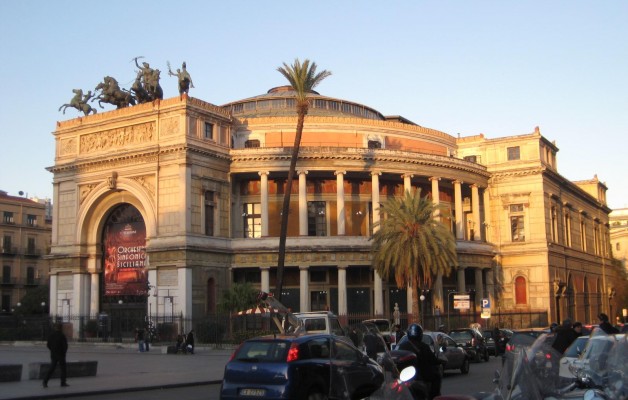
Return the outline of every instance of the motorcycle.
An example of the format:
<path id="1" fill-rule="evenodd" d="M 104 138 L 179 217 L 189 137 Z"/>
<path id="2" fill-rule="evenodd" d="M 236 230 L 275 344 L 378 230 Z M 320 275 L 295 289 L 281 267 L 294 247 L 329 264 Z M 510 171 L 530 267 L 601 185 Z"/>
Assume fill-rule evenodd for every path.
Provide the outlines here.
<path id="1" fill-rule="evenodd" d="M 552 347 L 554 336 L 543 334 L 528 348 L 524 348 L 515 353 L 506 353 L 501 371 L 495 371 L 494 382 L 496 386 L 493 392 L 472 394 L 471 398 L 481 400 L 628 400 L 628 342 L 625 334 L 610 335 L 595 329 L 580 357 L 570 366 L 575 378 L 569 382 L 565 382 L 559 375 L 561 354 Z M 434 400 L 452 400 L 456 396 L 440 396 Z"/>

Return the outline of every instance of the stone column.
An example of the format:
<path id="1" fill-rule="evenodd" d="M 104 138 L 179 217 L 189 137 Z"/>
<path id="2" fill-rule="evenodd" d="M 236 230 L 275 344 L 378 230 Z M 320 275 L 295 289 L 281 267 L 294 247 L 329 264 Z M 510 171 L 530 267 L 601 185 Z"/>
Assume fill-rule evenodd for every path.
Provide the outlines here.
<path id="1" fill-rule="evenodd" d="M 73 300 L 75 313 L 80 317 L 85 317 L 89 315 L 91 302 L 90 298 L 91 292 L 91 279 L 90 274 L 82 273 L 75 273 L 73 276 Z M 74 338 L 79 338 L 81 327 L 80 321 L 73 321 L 72 329 Z"/>
<path id="2" fill-rule="evenodd" d="M 310 305 L 309 282 L 309 266 L 305 265 L 299 266 L 300 272 L 300 311 L 303 312 L 310 311 Z"/>
<path id="3" fill-rule="evenodd" d="M 261 233 L 262 237 L 267 237 L 269 229 L 268 200 L 268 179 L 269 171 L 261 171 L 257 173 L 261 176 L 260 186 L 261 192 L 260 198 L 261 208 Z"/>
<path id="4" fill-rule="evenodd" d="M 461 294 L 466 292 L 465 281 L 465 267 L 463 267 L 459 266 L 457 270 L 457 285 L 458 293 L 462 293 Z"/>
<path id="5" fill-rule="evenodd" d="M 51 317 L 55 317 L 55 316 L 59 315 L 57 308 L 58 304 L 57 302 L 58 296 L 58 285 L 57 274 L 50 274 L 50 287 L 48 305 L 49 303 L 49 313 Z"/>
<path id="6" fill-rule="evenodd" d="M 100 287 L 99 282 L 100 274 L 96 272 L 92 272 L 90 275 L 91 281 L 90 287 L 91 291 L 90 296 L 90 310 L 89 312 L 90 316 L 96 316 L 99 312 L 99 289 Z"/>
<path id="7" fill-rule="evenodd" d="M 482 227 L 480 217 L 480 212 L 479 191 L 478 186 L 475 184 L 471 185 L 472 195 L 472 205 L 473 219 L 474 241 L 481 241 L 481 231 Z"/>
<path id="8" fill-rule="evenodd" d="M 442 272 L 439 272 L 436 277 L 434 282 L 433 289 L 433 295 L 434 307 L 438 306 L 442 313 L 443 307 L 443 294 L 442 279 L 443 277 Z M 440 195 L 439 184 L 440 178 L 436 177 L 432 177 L 428 179 L 431 181 L 431 187 L 432 201 L 435 206 L 438 206 L 440 203 Z M 440 211 L 437 207 L 434 211 L 434 220 L 440 220 Z"/>
<path id="9" fill-rule="evenodd" d="M 306 176 L 308 172 L 307 170 L 299 170 L 297 171 L 299 178 L 298 182 L 299 186 L 299 192 L 298 196 L 299 206 L 299 236 L 308 236 L 308 218 L 307 201 L 307 197 Z"/>
<path id="10" fill-rule="evenodd" d="M 413 290 L 411 284 L 408 284 L 406 291 L 407 293 L 406 299 L 407 303 L 407 311 L 408 315 L 411 315 L 413 311 L 413 303 L 412 298 Z"/>
<path id="11" fill-rule="evenodd" d="M 148 269 L 148 280 L 153 287 L 148 297 L 149 319 L 150 317 L 151 319 L 153 315 L 157 316 L 159 315 L 158 304 L 158 291 L 157 270 L 155 269 Z"/>
<path id="12" fill-rule="evenodd" d="M 260 283 L 261 291 L 268 293 L 270 292 L 269 279 L 269 275 L 270 267 L 266 266 L 262 267 L 260 267 L 261 273 L 261 281 Z"/>
<path id="13" fill-rule="evenodd" d="M 457 180 L 453 181 L 454 185 L 455 207 L 456 240 L 464 240 L 464 220 L 463 213 L 462 194 L 461 187 L 462 181 Z"/>
<path id="14" fill-rule="evenodd" d="M 402 179 L 403 177 L 404 185 L 404 192 L 411 192 L 412 189 L 411 180 L 414 176 L 414 175 L 409 173 L 406 173 L 401 175 Z"/>
<path id="15" fill-rule="evenodd" d="M 346 171 L 337 171 L 335 172 L 337 183 L 337 191 L 336 195 L 337 203 L 337 235 L 340 236 L 345 235 L 346 231 L 345 232 L 346 215 L 344 193 L 344 176 L 346 173 Z"/>
<path id="16" fill-rule="evenodd" d="M 484 226 L 483 232 L 485 241 L 490 241 L 491 233 L 490 228 L 491 230 L 489 218 L 490 212 L 490 194 L 489 189 L 487 186 L 483 191 L 483 199 L 484 215 L 483 228 Z"/>
<path id="17" fill-rule="evenodd" d="M 379 177 L 381 173 L 377 171 L 371 172 L 372 180 L 372 205 L 373 213 L 372 217 L 373 223 L 373 232 L 380 228 L 374 226 L 380 221 L 380 207 L 379 184 Z M 378 273 L 374 270 L 374 315 L 378 317 L 382 316 L 384 310 L 382 288 L 382 279 Z"/>
<path id="18" fill-rule="evenodd" d="M 192 268 L 178 268 L 178 285 L 177 290 L 178 294 L 179 308 L 175 312 L 179 311 L 178 315 L 182 315 L 186 319 L 191 319 L 193 317 L 192 312 Z M 190 327 L 186 326 L 185 331 L 189 331 Z"/>
<path id="19" fill-rule="evenodd" d="M 491 307 L 492 311 L 496 309 L 495 296 L 494 290 L 495 290 L 493 271 L 493 268 L 483 270 L 487 273 L 485 278 L 487 291 L 487 296 L 490 300 Z"/>
<path id="20" fill-rule="evenodd" d="M 476 292 L 475 300 L 475 304 L 481 306 L 481 299 L 484 298 L 483 281 L 483 273 L 481 268 L 475 268 L 475 294 Z"/>
<path id="21" fill-rule="evenodd" d="M 347 300 L 346 272 L 347 265 L 338 265 L 338 315 L 343 318 L 345 323 L 348 309 Z"/>
<path id="22" fill-rule="evenodd" d="M 431 181 L 432 190 L 431 188 L 432 201 L 435 206 L 438 206 L 440 202 L 440 198 L 439 185 L 440 178 L 436 177 L 432 177 L 428 179 Z M 438 209 L 435 213 L 435 217 L 439 215 Z"/>

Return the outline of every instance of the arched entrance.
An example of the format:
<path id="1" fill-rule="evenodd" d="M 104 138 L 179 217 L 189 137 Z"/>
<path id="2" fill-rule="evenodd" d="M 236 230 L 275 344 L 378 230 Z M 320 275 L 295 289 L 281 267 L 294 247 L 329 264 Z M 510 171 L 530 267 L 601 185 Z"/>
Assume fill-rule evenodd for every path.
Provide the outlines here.
<path id="1" fill-rule="evenodd" d="M 145 263 L 146 259 L 146 227 L 141 213 L 131 204 L 123 203 L 111 209 L 104 224 L 101 238 L 103 258 L 102 262 L 103 268 L 100 281 L 100 310 L 110 316 L 112 321 L 111 331 L 119 334 L 132 332 L 135 328 L 144 327 L 147 313 L 148 277 Z"/>

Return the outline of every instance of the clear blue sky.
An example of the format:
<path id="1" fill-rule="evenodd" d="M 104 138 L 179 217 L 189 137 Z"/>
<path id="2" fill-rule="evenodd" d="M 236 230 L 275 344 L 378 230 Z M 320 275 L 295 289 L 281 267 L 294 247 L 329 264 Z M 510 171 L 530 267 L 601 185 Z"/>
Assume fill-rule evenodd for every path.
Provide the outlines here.
<path id="1" fill-rule="evenodd" d="M 627 161 L 628 143 L 628 1 L 391 1 L 182 1 L 53 1 L 5 0 L 0 2 L 0 136 L 3 145 L 0 157 L 0 188 L 16 196 L 20 190 L 31 196 L 52 197 L 52 175 L 44 169 L 54 164 L 54 132 L 56 122 L 80 115 L 71 108 L 63 115 L 57 108 L 72 99 L 72 88 L 93 89 L 107 75 L 113 76 L 127 89 L 136 75 L 132 58 L 143 55 L 152 66 L 166 72 L 168 60 L 175 69 L 185 60 L 196 87 L 190 95 L 218 105 L 264 93 L 270 88 L 287 83 L 275 69 L 284 62 L 308 58 L 334 73 L 316 89 L 322 94 L 363 103 L 387 115 L 401 115 L 423 126 L 462 136 L 483 133 L 489 138 L 531 133 L 537 125 L 544 136 L 557 143 L 559 173 L 572 180 L 592 179 L 595 174 L 609 186 L 608 197 L 610 207 L 628 207 Z M 176 79 L 162 72 L 161 84 L 167 97 L 177 96 Z"/>

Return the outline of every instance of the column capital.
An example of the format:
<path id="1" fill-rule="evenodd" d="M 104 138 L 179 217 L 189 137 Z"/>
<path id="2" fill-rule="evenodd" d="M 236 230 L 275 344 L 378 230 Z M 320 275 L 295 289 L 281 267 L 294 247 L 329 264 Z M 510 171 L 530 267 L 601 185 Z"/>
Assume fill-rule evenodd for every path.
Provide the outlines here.
<path id="1" fill-rule="evenodd" d="M 408 178 L 413 178 L 414 176 L 414 174 L 410 173 L 405 173 L 401 174 L 401 177 L 403 178 L 410 177 Z"/>
<path id="2" fill-rule="evenodd" d="M 334 174 L 335 176 L 342 175 L 346 175 L 347 172 L 345 171 L 335 171 Z"/>
<path id="3" fill-rule="evenodd" d="M 258 268 L 260 268 L 260 270 L 270 270 L 271 267 L 269 266 L 262 266 Z"/>
<path id="4" fill-rule="evenodd" d="M 348 267 L 348 265 L 344 264 L 338 264 L 337 267 L 337 269 L 342 270 L 346 270 Z"/>
<path id="5" fill-rule="evenodd" d="M 465 183 L 461 180 L 455 179 L 457 180 L 452 180 L 452 183 L 457 184 L 461 184 Z"/>
<path id="6" fill-rule="evenodd" d="M 300 271 L 308 271 L 309 269 L 309 265 L 300 265 L 299 268 Z"/>
<path id="7" fill-rule="evenodd" d="M 429 177 L 428 180 L 433 181 L 439 181 L 442 179 L 439 177 Z"/>
<path id="8" fill-rule="evenodd" d="M 470 187 L 473 188 L 479 189 L 480 187 L 478 184 L 474 183 L 470 184 Z"/>
<path id="9" fill-rule="evenodd" d="M 300 169 L 296 171 L 298 175 L 307 175 L 309 171 L 305 169 Z"/>
<path id="10" fill-rule="evenodd" d="M 271 173 L 268 171 L 259 171 L 258 174 L 260 176 L 267 176 Z"/>
<path id="11" fill-rule="evenodd" d="M 379 171 L 371 171 L 370 174 L 372 176 L 379 176 L 383 174 Z"/>

